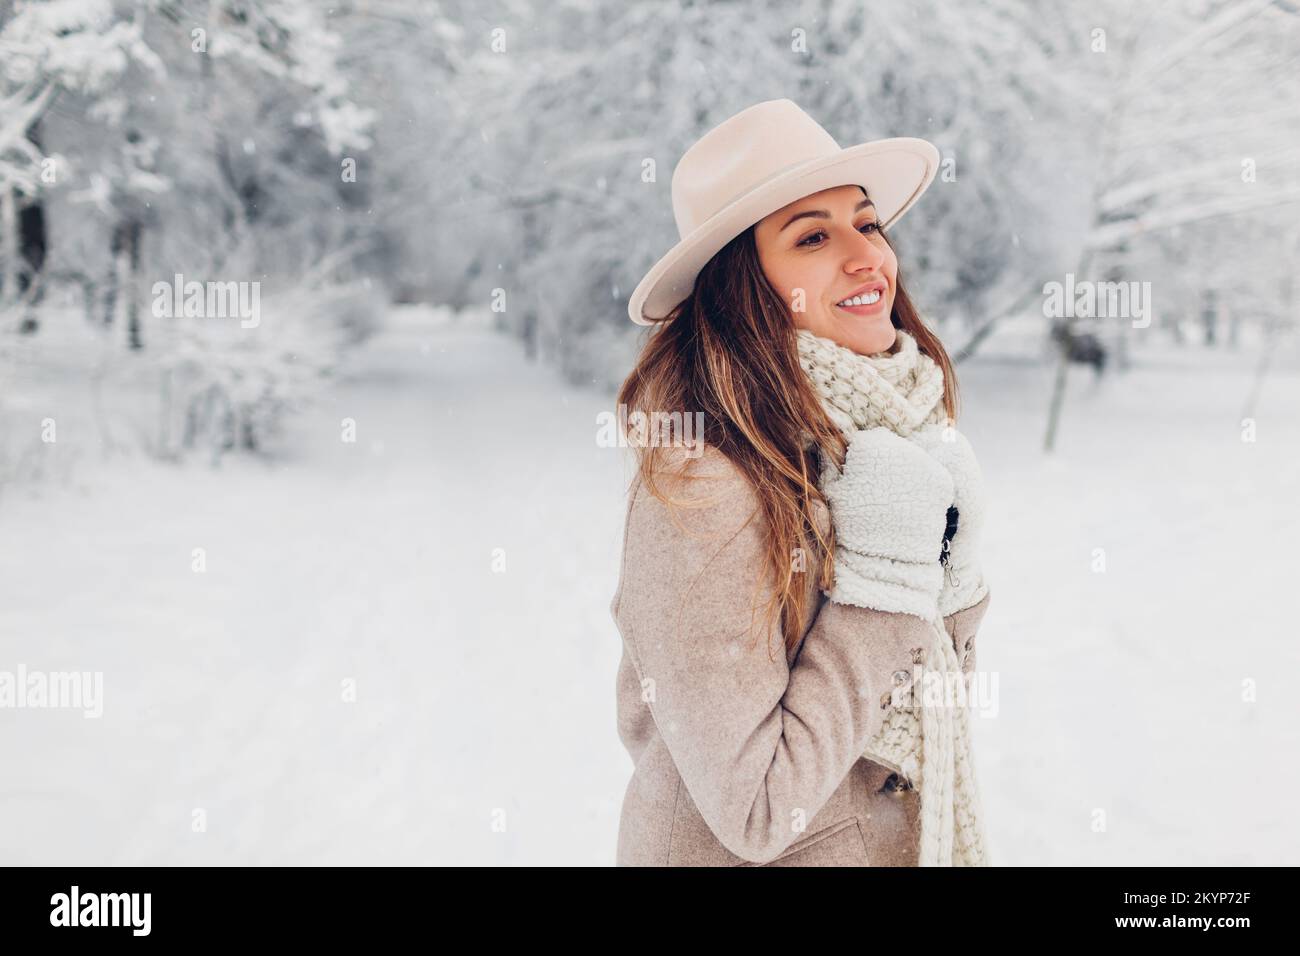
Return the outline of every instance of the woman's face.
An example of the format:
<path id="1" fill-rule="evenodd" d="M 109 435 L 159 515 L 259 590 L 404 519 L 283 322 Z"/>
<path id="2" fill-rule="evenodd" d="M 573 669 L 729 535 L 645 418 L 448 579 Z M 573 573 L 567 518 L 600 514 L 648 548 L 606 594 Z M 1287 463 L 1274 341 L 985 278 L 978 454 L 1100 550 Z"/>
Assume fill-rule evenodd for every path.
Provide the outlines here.
<path id="1" fill-rule="evenodd" d="M 846 185 L 811 194 L 773 213 L 756 223 L 755 239 L 760 263 L 770 283 L 784 299 L 798 328 L 804 328 L 864 355 L 885 351 L 894 346 L 896 333 L 890 319 L 896 286 L 897 261 L 894 253 L 880 233 L 875 208 L 857 185 Z M 860 295 L 870 298 L 878 292 L 876 300 L 854 305 L 844 300 Z"/>

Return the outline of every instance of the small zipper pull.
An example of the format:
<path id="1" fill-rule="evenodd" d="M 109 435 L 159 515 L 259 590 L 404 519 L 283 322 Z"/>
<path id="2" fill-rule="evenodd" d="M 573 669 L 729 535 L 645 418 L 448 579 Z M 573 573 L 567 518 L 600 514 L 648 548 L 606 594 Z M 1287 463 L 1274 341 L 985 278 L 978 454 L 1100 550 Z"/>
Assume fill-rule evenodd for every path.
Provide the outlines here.
<path id="1" fill-rule="evenodd" d="M 950 551 L 950 539 L 944 539 L 940 558 L 940 562 L 944 567 L 946 577 L 950 586 L 956 589 L 960 584 L 960 580 L 948 559 Z"/>

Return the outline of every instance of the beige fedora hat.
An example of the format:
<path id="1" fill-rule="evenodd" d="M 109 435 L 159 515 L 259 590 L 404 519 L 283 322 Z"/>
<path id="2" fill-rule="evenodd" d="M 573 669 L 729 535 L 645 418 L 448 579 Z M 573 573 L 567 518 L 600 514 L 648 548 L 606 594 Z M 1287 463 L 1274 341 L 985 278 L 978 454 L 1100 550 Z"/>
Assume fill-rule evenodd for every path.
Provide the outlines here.
<path id="1" fill-rule="evenodd" d="M 936 147 L 926 140 L 907 137 L 882 139 L 842 149 L 824 128 L 790 99 L 775 99 L 750 106 L 708 131 L 683 154 L 672 175 L 672 205 L 680 240 L 639 282 L 629 301 L 629 317 L 640 325 L 652 325 L 666 317 L 693 289 L 695 278 L 708 260 L 744 230 L 771 213 L 807 195 L 837 186 L 855 184 L 867 189 L 883 228 L 888 229 L 914 204 L 936 176 L 940 155 Z"/>

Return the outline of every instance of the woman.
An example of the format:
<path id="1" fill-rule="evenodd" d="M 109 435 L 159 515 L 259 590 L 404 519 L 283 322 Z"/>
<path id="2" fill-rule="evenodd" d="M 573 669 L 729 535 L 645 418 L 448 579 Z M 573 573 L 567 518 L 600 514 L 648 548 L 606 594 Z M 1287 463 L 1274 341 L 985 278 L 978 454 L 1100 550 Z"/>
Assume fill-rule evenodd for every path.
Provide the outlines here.
<path id="1" fill-rule="evenodd" d="M 671 191 L 681 241 L 641 280 L 629 303 L 632 320 L 657 326 L 617 399 L 629 412 L 703 414 L 703 441 L 687 444 L 661 434 L 629 436 L 641 459 L 629 493 L 620 582 L 610 605 L 625 649 L 618 674 L 618 728 L 636 768 L 624 796 L 617 851 L 618 865 L 985 865 L 988 859 L 973 772 L 966 704 L 924 693 L 931 672 L 970 675 L 974 666 L 974 638 L 990 598 L 976 557 L 983 499 L 975 457 L 955 429 L 956 389 L 951 362 L 909 301 L 886 232 L 929 186 L 937 170 L 938 150 L 920 139 L 891 139 L 843 149 L 789 99 L 751 106 L 709 132 L 685 153 L 674 172 Z"/>

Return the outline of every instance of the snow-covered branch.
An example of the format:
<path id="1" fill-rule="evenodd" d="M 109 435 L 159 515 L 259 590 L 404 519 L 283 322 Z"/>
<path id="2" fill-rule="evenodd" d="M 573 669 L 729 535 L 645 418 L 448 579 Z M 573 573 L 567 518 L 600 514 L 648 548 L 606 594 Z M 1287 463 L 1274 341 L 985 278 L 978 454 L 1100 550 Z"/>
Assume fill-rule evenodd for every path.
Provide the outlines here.
<path id="1" fill-rule="evenodd" d="M 1119 222 L 1108 223 L 1093 229 L 1089 234 L 1085 244 L 1086 248 L 1095 249 L 1109 248 L 1140 235 L 1219 217 L 1239 215 L 1256 210 L 1286 206 L 1300 201 L 1300 185 L 1271 191 L 1258 190 L 1238 197 L 1225 197 L 1137 215 Z"/>

